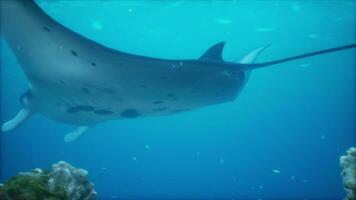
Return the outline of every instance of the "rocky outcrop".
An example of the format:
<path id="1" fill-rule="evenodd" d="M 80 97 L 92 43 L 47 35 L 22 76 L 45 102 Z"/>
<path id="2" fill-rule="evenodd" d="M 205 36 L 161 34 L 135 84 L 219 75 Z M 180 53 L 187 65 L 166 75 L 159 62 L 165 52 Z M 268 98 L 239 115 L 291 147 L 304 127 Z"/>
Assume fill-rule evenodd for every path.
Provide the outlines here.
<path id="1" fill-rule="evenodd" d="M 96 193 L 93 184 L 89 182 L 87 176 L 88 172 L 82 169 L 78 169 L 63 161 L 57 163 L 52 165 L 52 171 L 47 172 L 37 168 L 29 172 L 20 173 L 12 178 L 2 186 L 0 186 L 0 199 L 13 200 L 13 199 L 20 200 L 44 199 L 51 200 L 96 200 Z"/>
<path id="2" fill-rule="evenodd" d="M 96 194 L 93 184 L 89 182 L 87 177 L 88 173 L 85 169 L 78 169 L 63 161 L 61 161 L 56 164 L 51 165 L 53 170 L 50 174 L 50 178 L 48 181 L 48 186 L 51 191 L 58 187 L 64 188 L 65 192 L 70 200 L 93 200 L 96 198 Z"/>
<path id="3" fill-rule="evenodd" d="M 347 149 L 347 154 L 343 156 L 340 157 L 340 162 L 341 170 L 342 168 L 341 174 L 343 181 L 344 188 L 347 194 L 345 200 L 356 200 L 356 149 L 355 147 L 351 147 L 348 151 Z"/>

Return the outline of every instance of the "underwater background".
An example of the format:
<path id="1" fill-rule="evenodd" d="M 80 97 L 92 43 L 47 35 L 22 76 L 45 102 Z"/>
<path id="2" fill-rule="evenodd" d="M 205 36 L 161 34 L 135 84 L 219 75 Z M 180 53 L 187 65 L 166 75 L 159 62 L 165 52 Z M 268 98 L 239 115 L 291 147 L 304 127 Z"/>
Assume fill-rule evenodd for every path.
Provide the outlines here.
<path id="1" fill-rule="evenodd" d="M 36 167 L 50 168 L 51 164 L 63 160 L 89 171 L 89 179 L 94 183 L 99 199 L 211 199 L 215 198 L 232 199 L 265 199 L 269 198 L 292 199 L 341 199 L 345 196 L 340 175 L 339 158 L 351 146 L 356 146 L 356 78 L 356 67 L 355 50 L 348 50 L 254 70 L 246 86 L 234 102 L 221 104 L 170 116 L 111 121 L 97 125 L 75 142 L 65 143 L 62 137 L 76 127 L 55 122 L 37 114 L 13 132 L 0 134 L 0 182 L 4 182 L 20 171 L 28 171 Z M 269 61 L 322 49 L 355 43 L 356 1 L 103 1 L 40 0 L 36 2 L 53 18 L 73 30 L 108 47 L 135 54 L 163 58 L 198 58 L 210 47 L 220 41 L 226 41 L 223 56 L 225 60 L 237 62 L 244 54 L 257 47 L 272 44 L 259 58 L 257 62 Z M 15 115 L 20 108 L 19 96 L 28 89 L 28 81 L 6 42 L 1 38 L 1 123 Z"/>

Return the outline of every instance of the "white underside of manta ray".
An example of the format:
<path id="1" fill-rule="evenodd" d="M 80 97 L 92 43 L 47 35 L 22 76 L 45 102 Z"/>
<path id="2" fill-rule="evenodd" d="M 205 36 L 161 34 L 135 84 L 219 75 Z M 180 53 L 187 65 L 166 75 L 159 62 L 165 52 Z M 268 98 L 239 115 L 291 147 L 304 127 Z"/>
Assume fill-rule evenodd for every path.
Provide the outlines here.
<path id="1" fill-rule="evenodd" d="M 111 49 L 90 40 L 68 29 L 55 21 L 42 11 L 33 0 L 1 0 L 1 27 L 2 35 L 10 46 L 30 82 L 30 88 L 20 97 L 23 108 L 14 118 L 3 124 L 1 128 L 3 132 L 9 131 L 17 127 L 34 113 L 41 113 L 53 120 L 78 126 L 75 131 L 65 136 L 65 141 L 72 141 L 76 139 L 90 127 L 101 122 L 114 119 L 167 115 L 234 100 L 248 79 L 249 72 L 253 69 L 325 53 L 333 52 L 356 47 L 355 44 L 324 50 L 264 63 L 254 64 L 257 57 L 266 47 L 258 48 L 245 55 L 238 63 L 227 62 L 222 60 L 222 52 L 225 42 L 220 42 L 209 49 L 198 59 L 174 60 L 152 58 L 130 54 Z"/>

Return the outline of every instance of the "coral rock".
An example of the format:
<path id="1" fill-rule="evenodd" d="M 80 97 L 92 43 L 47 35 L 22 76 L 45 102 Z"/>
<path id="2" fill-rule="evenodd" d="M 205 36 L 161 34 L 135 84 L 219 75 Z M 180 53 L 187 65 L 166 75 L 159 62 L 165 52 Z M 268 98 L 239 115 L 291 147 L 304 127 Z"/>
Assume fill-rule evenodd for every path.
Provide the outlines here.
<path id="1" fill-rule="evenodd" d="M 89 182 L 87 176 L 88 172 L 86 170 L 80 169 L 75 168 L 69 164 L 63 161 L 61 161 L 56 164 L 51 165 L 53 170 L 50 174 L 50 178 L 48 182 L 48 187 L 52 190 L 57 187 L 63 187 L 67 195 L 70 200 L 75 200 L 79 199 L 88 200 L 93 200 L 96 198 L 96 194 L 93 184 Z"/>
<path id="2" fill-rule="evenodd" d="M 17 175 L 13 177 L 3 185 L 0 185 L 0 200 L 41 200 L 39 199 L 48 200 L 96 200 L 96 192 L 94 191 L 93 184 L 89 182 L 87 176 L 88 172 L 82 169 L 78 169 L 63 161 L 61 161 L 52 165 L 52 172 L 47 172 L 38 168 L 33 170 L 30 172 L 21 172 Z"/>
<path id="3" fill-rule="evenodd" d="M 342 169 L 341 175 L 343 179 L 344 188 L 347 194 L 345 200 L 356 200 L 356 147 L 352 147 L 348 150 L 346 155 L 340 157 L 340 165 Z"/>

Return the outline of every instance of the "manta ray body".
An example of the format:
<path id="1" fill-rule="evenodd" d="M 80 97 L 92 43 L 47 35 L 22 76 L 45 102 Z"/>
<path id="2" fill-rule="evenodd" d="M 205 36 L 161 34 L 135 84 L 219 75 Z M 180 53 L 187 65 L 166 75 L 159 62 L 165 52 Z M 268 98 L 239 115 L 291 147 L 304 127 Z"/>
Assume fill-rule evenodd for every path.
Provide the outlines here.
<path id="1" fill-rule="evenodd" d="M 65 136 L 65 141 L 72 141 L 76 139 L 90 127 L 101 122 L 114 119 L 166 115 L 192 110 L 202 107 L 234 100 L 248 79 L 251 70 L 293 60 L 346 49 L 355 48 L 355 44 L 324 50 L 264 63 L 255 63 L 256 58 L 267 46 L 255 49 L 243 57 L 239 63 L 227 62 L 222 59 L 222 53 L 225 42 L 221 42 L 211 47 L 198 59 L 190 59 L 174 60 L 153 58 L 125 53 L 103 46 L 72 31 L 57 22 L 47 15 L 34 1 L 8 0 L 1 0 L 1 29 L 2 35 L 10 46 L 27 77 L 30 83 L 29 89 L 20 98 L 23 108 L 14 118 L 2 125 L 2 132 L 13 130 L 34 113 L 41 113 L 54 120 L 78 126 L 76 130 Z"/>

